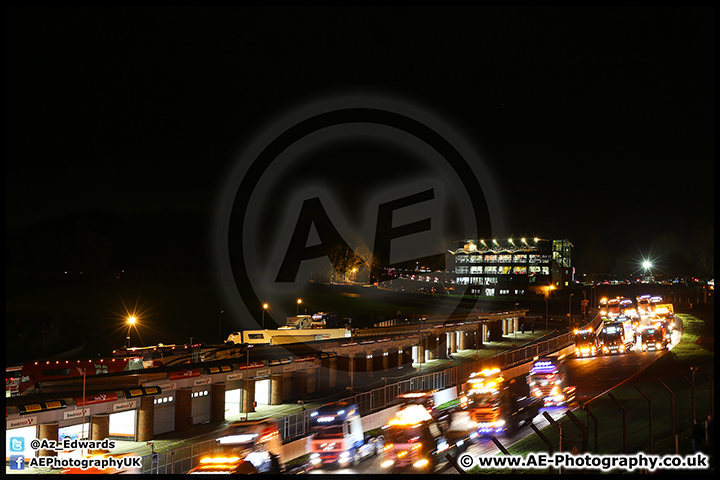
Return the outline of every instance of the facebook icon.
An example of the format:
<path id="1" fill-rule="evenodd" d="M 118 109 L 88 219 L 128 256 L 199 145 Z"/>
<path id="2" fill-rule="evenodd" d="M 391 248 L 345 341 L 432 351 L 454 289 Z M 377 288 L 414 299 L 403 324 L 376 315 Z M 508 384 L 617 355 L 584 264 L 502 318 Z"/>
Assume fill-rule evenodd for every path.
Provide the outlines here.
<path id="1" fill-rule="evenodd" d="M 9 464 L 11 470 L 22 470 L 25 468 L 25 464 L 24 455 L 11 455 L 10 458 L 10 466 Z"/>

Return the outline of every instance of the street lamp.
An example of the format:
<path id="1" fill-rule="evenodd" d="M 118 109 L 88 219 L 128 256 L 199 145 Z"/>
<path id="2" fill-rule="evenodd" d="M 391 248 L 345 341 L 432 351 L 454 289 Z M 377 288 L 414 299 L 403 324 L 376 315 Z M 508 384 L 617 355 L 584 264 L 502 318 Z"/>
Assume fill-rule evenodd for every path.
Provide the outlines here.
<path id="1" fill-rule="evenodd" d="M 548 314 L 548 303 L 550 292 L 554 289 L 554 285 L 549 285 L 545 290 L 546 313 L 546 335 L 547 335 L 549 331 L 548 322 L 549 315 Z"/>
<path id="2" fill-rule="evenodd" d="M 296 315 L 299 315 L 299 307 L 302 302 L 302 299 L 298 298 L 297 300 L 297 304 Z"/>
<path id="3" fill-rule="evenodd" d="M 569 321 L 568 325 L 571 326 L 572 326 L 571 306 L 571 301 L 572 297 L 574 294 L 572 292 L 569 296 L 569 311 L 568 315 Z"/>
<path id="4" fill-rule="evenodd" d="M 261 306 L 263 307 L 262 316 L 262 329 L 264 329 L 264 320 L 265 312 L 267 309 L 269 305 L 266 303 L 265 303 Z"/>
<path id="5" fill-rule="evenodd" d="M 131 315 L 128 319 L 128 330 L 126 338 L 126 348 L 129 348 L 130 338 L 130 331 L 132 327 L 135 323 L 136 321 L 136 317 Z"/>
<path id="6" fill-rule="evenodd" d="M 645 259 L 642 263 L 642 267 L 644 272 L 644 276 L 643 274 L 644 279 L 647 279 L 649 270 L 651 273 L 652 266 L 653 266 L 651 262 Z M 652 274 L 650 274 L 650 277 L 652 277 Z"/>
<path id="7" fill-rule="evenodd" d="M 515 303 L 515 321 L 519 326 L 520 320 L 519 322 L 518 312 L 518 308 L 517 308 L 519 304 L 517 303 Z M 517 330 L 517 326 L 514 325 L 514 333 L 515 341 L 517 338 L 517 333 L 516 335 Z"/>

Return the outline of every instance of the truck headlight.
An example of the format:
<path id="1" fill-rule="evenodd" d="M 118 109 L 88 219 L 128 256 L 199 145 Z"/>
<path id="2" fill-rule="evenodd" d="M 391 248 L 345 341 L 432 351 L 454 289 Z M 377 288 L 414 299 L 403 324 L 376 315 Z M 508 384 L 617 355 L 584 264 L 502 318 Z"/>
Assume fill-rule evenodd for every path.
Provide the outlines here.
<path id="1" fill-rule="evenodd" d="M 429 461 L 428 460 L 423 458 L 417 461 L 413 464 L 413 467 L 418 468 L 422 468 L 428 465 Z"/>
<path id="2" fill-rule="evenodd" d="M 661 343 L 656 343 L 656 347 L 657 349 L 661 349 L 662 347 Z"/>
<path id="3" fill-rule="evenodd" d="M 311 453 L 310 459 L 315 459 L 320 457 L 319 453 L 313 453 L 312 455 Z"/>
<path id="4" fill-rule="evenodd" d="M 394 463 L 394 461 L 392 460 L 388 460 L 384 462 L 381 465 L 382 468 L 387 468 L 393 465 Z"/>

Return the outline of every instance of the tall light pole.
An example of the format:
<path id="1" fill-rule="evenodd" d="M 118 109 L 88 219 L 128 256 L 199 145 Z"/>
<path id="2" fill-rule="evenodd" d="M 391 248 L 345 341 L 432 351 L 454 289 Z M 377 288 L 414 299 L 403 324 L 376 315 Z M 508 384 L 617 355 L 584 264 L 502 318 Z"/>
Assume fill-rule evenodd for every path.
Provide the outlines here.
<path id="1" fill-rule="evenodd" d="M 296 315 L 297 317 L 299 314 L 299 307 L 302 302 L 302 299 L 298 298 L 297 300 L 297 304 Z"/>
<path id="2" fill-rule="evenodd" d="M 575 294 L 571 293 L 569 297 L 569 312 L 568 316 L 569 320 L 569 325 L 571 328 L 572 324 L 571 307 L 571 302 L 572 296 Z"/>
<path id="3" fill-rule="evenodd" d="M 266 304 L 265 302 L 262 307 L 263 307 L 262 316 L 262 329 L 264 329 L 264 321 L 265 311 L 267 310 L 268 306 L 267 302 Z"/>
<path id="4" fill-rule="evenodd" d="M 520 320 L 519 322 L 518 312 L 518 308 L 517 308 L 519 304 L 517 303 L 515 303 L 515 323 L 516 321 L 519 326 Z M 515 341 L 517 338 L 516 332 L 517 330 L 517 326 L 514 325 L 514 333 Z"/>
<path id="5" fill-rule="evenodd" d="M 130 331 L 132 327 L 135 323 L 136 321 L 136 317 L 131 315 L 128 319 L 128 330 L 126 338 L 126 348 L 130 348 Z"/>

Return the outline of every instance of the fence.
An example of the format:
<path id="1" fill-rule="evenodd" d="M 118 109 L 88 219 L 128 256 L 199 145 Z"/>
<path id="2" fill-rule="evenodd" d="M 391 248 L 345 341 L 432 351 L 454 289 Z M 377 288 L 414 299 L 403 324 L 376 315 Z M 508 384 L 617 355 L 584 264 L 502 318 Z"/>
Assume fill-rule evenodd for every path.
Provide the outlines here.
<path id="1" fill-rule="evenodd" d="M 168 452 L 162 453 L 154 453 L 150 455 L 142 457 L 142 474 L 181 474 L 186 473 L 191 469 L 199 464 L 200 458 L 210 452 L 216 447 L 217 441 L 215 439 L 199 443 L 184 447 L 178 448 Z"/>

